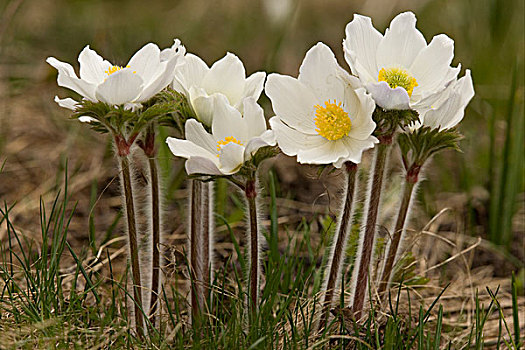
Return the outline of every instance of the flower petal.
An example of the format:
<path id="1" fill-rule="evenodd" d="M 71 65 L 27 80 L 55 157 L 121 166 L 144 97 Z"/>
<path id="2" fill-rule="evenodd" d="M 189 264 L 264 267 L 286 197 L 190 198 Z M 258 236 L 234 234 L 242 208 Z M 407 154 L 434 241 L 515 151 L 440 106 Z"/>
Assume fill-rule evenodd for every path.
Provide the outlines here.
<path id="1" fill-rule="evenodd" d="M 218 140 L 223 140 L 227 137 L 234 137 L 241 142 L 245 142 L 249 140 L 248 133 L 248 128 L 239 111 L 229 104 L 225 96 L 221 94 L 216 94 L 215 106 L 214 106 L 212 126 L 212 135 Z"/>
<path id="2" fill-rule="evenodd" d="M 318 147 L 327 141 L 326 139 L 318 135 L 312 135 L 303 133 L 292 128 L 287 125 L 278 117 L 274 117 L 270 119 L 271 129 L 274 131 L 278 146 L 286 155 L 293 156 L 297 155 L 301 149 Z"/>
<path id="3" fill-rule="evenodd" d="M 58 70 L 58 75 L 57 82 L 59 86 L 63 87 L 68 88 L 76 92 L 82 96 L 96 103 L 95 90 L 96 86 L 78 78 L 73 68 L 70 64 L 59 61 L 53 57 L 47 57 L 46 62 Z"/>
<path id="4" fill-rule="evenodd" d="M 167 137 L 166 142 L 171 152 L 176 156 L 185 158 L 189 159 L 191 157 L 202 157 L 217 161 L 216 155 L 188 140 L 183 140 L 171 137 Z"/>
<path id="5" fill-rule="evenodd" d="M 194 174 L 217 175 L 224 175 L 219 169 L 217 164 L 210 159 L 205 157 L 194 156 L 187 160 L 185 164 L 186 171 L 188 175 Z"/>
<path id="6" fill-rule="evenodd" d="M 138 74 L 134 74 L 130 68 L 120 70 L 110 75 L 106 80 L 106 81 L 99 85 L 96 91 L 96 96 L 98 100 L 112 105 L 121 105 L 128 102 L 132 102 L 138 97 L 142 90 L 142 84 L 143 82 L 141 78 Z"/>
<path id="7" fill-rule="evenodd" d="M 219 93 L 224 94 L 232 105 L 237 105 L 242 98 L 245 90 L 245 80 L 246 76 L 243 64 L 238 57 L 231 53 L 227 53 L 222 59 L 214 63 L 203 79 L 202 86 L 208 94 Z"/>
<path id="8" fill-rule="evenodd" d="M 252 97 L 248 97 L 242 100 L 243 121 L 247 126 L 247 140 L 253 137 L 260 136 L 267 129 L 266 125 L 266 121 L 264 115 L 264 111 L 261 106 L 257 104 L 256 100 Z"/>
<path id="9" fill-rule="evenodd" d="M 58 96 L 55 96 L 54 101 L 61 107 L 69 109 L 74 111 L 79 103 L 80 102 L 78 102 L 71 98 L 60 99 Z"/>
<path id="10" fill-rule="evenodd" d="M 152 43 L 148 43 L 135 53 L 128 63 L 129 68 L 134 72 L 141 77 L 143 81 L 145 86 L 149 85 L 152 81 L 156 79 L 161 73 L 165 67 L 165 65 L 161 65 L 160 58 L 160 50 L 157 45 Z"/>
<path id="11" fill-rule="evenodd" d="M 410 70 L 419 85 L 414 88 L 414 94 L 418 94 L 426 96 L 444 87 L 446 82 L 450 81 L 450 71 L 454 68 L 450 67 L 454 54 L 454 41 L 442 33 L 434 37 L 429 45 L 420 52 L 411 66 Z"/>
<path id="12" fill-rule="evenodd" d="M 329 47 L 320 41 L 307 52 L 299 70 L 298 80 L 304 84 L 309 86 L 315 93 L 319 100 L 324 102 L 330 100 L 342 101 L 344 94 L 345 85 L 342 80 L 338 78 L 341 68 L 337 62 L 335 56 Z"/>
<path id="13" fill-rule="evenodd" d="M 162 69 L 155 79 L 154 79 L 146 86 L 137 100 L 140 102 L 147 101 L 162 90 L 172 82 L 174 78 L 174 69 L 178 62 L 181 57 L 180 55 L 174 55 L 168 60 L 160 63 L 160 66 Z"/>
<path id="14" fill-rule="evenodd" d="M 189 90 L 189 94 L 188 98 L 193 109 L 198 119 L 204 124 L 208 126 L 212 124 L 215 102 L 215 100 L 218 94 L 216 94 L 209 96 L 202 88 L 198 88 L 192 85 Z"/>
<path id="15" fill-rule="evenodd" d="M 389 86 L 387 82 L 383 81 L 376 83 L 370 83 L 366 85 L 367 90 L 370 92 L 377 105 L 385 109 L 390 110 L 401 110 L 410 109 L 410 100 L 408 94 L 405 89 L 401 87 L 397 87 L 393 89 Z"/>
<path id="16" fill-rule="evenodd" d="M 320 103 L 311 89 L 293 77 L 282 75 L 274 73 L 269 75 L 265 87 L 265 92 L 272 102 L 272 106 L 275 114 L 287 124 L 299 131 L 312 135 L 318 135 L 315 131 L 316 128 L 314 118 L 315 105 Z"/>
<path id="17" fill-rule="evenodd" d="M 251 159 L 254 154 L 262 147 L 270 146 L 274 146 L 276 143 L 275 133 L 271 130 L 267 130 L 259 137 L 255 137 L 250 140 L 245 147 L 244 156 L 245 161 Z"/>
<path id="18" fill-rule="evenodd" d="M 256 72 L 251 75 L 246 79 L 245 84 L 245 88 L 244 92 L 243 97 L 253 97 L 257 101 L 261 94 L 263 89 L 266 76 L 266 72 Z"/>
<path id="19" fill-rule="evenodd" d="M 424 37 L 420 31 L 416 29 L 416 16 L 411 12 L 405 12 L 398 15 L 391 21 L 390 26 L 378 46 L 376 59 L 378 69 L 382 68 L 397 67 L 407 69 L 411 66 L 419 52 L 426 47 L 427 43 Z"/>
<path id="20" fill-rule="evenodd" d="M 356 90 L 348 89 L 346 101 L 345 103 L 355 105 L 354 111 L 350 113 L 351 124 L 351 128 L 348 136 L 354 139 L 361 140 L 367 140 L 376 128 L 376 123 L 372 120 L 372 115 L 376 107 L 376 105 L 374 101 L 364 88 L 360 88 Z M 349 102 L 350 99 L 353 102 Z"/>
<path id="21" fill-rule="evenodd" d="M 85 81 L 92 84 L 98 84 L 102 83 L 107 76 L 106 70 L 107 72 L 111 66 L 111 63 L 104 59 L 88 46 L 83 49 L 79 55 L 78 59 L 80 66 L 80 78 Z"/>
<path id="22" fill-rule="evenodd" d="M 187 140 L 203 148 L 211 153 L 217 153 L 217 144 L 213 136 L 206 131 L 201 123 L 194 119 L 188 119 L 185 124 L 185 136 Z"/>
<path id="23" fill-rule="evenodd" d="M 172 85 L 173 89 L 181 93 L 188 95 L 189 91 L 192 86 L 200 86 L 204 77 L 209 70 L 209 68 L 205 62 L 199 57 L 195 55 L 191 54 L 187 54 L 176 67 L 173 84 Z"/>
<path id="24" fill-rule="evenodd" d="M 373 136 L 369 136 L 366 140 L 359 140 L 350 138 L 346 138 L 342 139 L 348 153 L 347 157 L 340 160 L 345 161 L 350 161 L 358 165 L 361 161 L 363 152 L 374 147 L 379 141 L 378 139 Z"/>
<path id="25" fill-rule="evenodd" d="M 370 18 L 368 17 L 355 14 L 353 20 L 347 24 L 345 31 L 346 37 L 343 42 L 343 46 L 346 60 L 354 74 L 358 76 L 362 81 L 369 82 L 377 80 L 379 70 L 377 66 L 376 59 L 377 50 L 379 43 L 383 37 L 373 26 Z"/>
<path id="26" fill-rule="evenodd" d="M 224 175 L 230 175 L 238 171 L 244 163 L 244 147 L 235 143 L 229 143 L 221 147 L 221 150 L 219 154 L 220 170 Z"/>
<path id="27" fill-rule="evenodd" d="M 98 120 L 92 117 L 86 116 L 80 116 L 78 119 L 79 121 L 83 123 L 88 123 L 95 122 Z"/>
<path id="28" fill-rule="evenodd" d="M 343 139 L 332 141 L 327 140 L 316 147 L 305 148 L 300 150 L 297 155 L 297 159 L 299 163 L 306 164 L 325 164 L 336 163 L 340 158 L 346 159 L 349 153 L 343 141 L 344 137 Z"/>

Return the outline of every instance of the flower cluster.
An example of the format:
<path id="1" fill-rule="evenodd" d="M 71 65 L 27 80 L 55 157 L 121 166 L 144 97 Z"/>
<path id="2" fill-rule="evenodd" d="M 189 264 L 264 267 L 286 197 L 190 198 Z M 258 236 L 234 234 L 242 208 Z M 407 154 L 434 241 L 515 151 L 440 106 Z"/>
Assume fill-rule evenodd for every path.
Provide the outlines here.
<path id="1" fill-rule="evenodd" d="M 256 312 L 258 303 L 259 275 L 259 225 L 257 203 L 257 167 L 261 161 L 276 154 L 278 149 L 303 164 L 328 165 L 344 169 L 346 185 L 326 275 L 323 313 L 319 324 L 326 322 L 341 269 L 355 201 L 357 167 L 367 150 L 374 149 L 375 155 L 371 170 L 357 260 L 354 270 L 352 297 L 354 316 L 360 317 L 368 284 L 380 199 L 391 146 L 398 142 L 405 167 L 407 184 L 394 234 L 383 269 L 381 288 L 386 288 L 398 249 L 418 174 L 426 161 L 436 152 L 445 148 L 456 148 L 460 136 L 455 128 L 462 119 L 467 105 L 475 94 L 470 71 L 458 79 L 461 66 L 452 67 L 454 41 L 444 34 L 437 35 L 428 44 L 422 33 L 416 29 L 416 16 L 409 11 L 395 17 L 383 35 L 374 28 L 370 18 L 358 15 L 347 25 L 342 47 L 350 72 L 340 66 L 330 48 L 320 41 L 306 53 L 297 78 L 276 73 L 257 72 L 248 76 L 241 60 L 231 52 L 210 66 L 197 56 L 187 52 L 178 39 L 172 46 L 161 51 L 156 44 L 146 44 L 123 66 L 114 65 L 86 46 L 79 55 L 80 73 L 78 77 L 72 66 L 51 57 L 46 61 L 58 70 L 58 85 L 74 90 L 82 99 L 54 98 L 60 106 L 73 110 L 80 121 L 98 123 L 112 133 L 121 163 L 130 245 L 130 255 L 134 284 L 140 286 L 141 280 L 133 204 L 133 183 L 129 174 L 133 165 L 127 156 L 135 143 L 142 148 L 150 160 L 152 179 L 157 177 L 154 148 L 156 126 L 167 118 L 179 125 L 180 134 L 165 140 L 174 156 L 185 158 L 187 175 L 192 175 L 189 234 L 192 264 L 205 264 L 191 267 L 193 278 L 201 287 L 211 284 L 210 273 L 213 245 L 213 187 L 203 185 L 219 177 L 226 177 L 246 194 L 249 223 L 247 238 L 250 242 L 249 293 L 249 310 Z M 152 188 L 152 226 L 154 246 L 159 244 L 158 186 Z M 263 108 L 257 103 L 263 90 L 270 100 L 275 115 L 266 121 Z M 199 290 L 192 298 L 192 317 L 198 317 L 204 291 Z M 153 277 L 150 309 L 153 314 L 160 283 Z M 139 333 L 144 325 L 140 310 L 147 310 L 141 304 L 135 315 L 135 324 Z M 142 304 L 141 290 L 136 289 L 134 297 L 136 303 Z"/>

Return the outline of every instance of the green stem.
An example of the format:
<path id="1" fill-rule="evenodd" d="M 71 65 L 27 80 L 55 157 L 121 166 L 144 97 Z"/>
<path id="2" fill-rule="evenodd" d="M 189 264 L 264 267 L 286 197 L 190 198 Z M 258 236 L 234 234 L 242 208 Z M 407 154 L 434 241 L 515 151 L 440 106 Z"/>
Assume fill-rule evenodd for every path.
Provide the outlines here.
<path id="1" fill-rule="evenodd" d="M 339 219 L 338 229 L 333 238 L 333 251 L 329 265 L 329 271 L 324 294 L 323 309 L 319 325 L 319 329 L 323 329 L 328 319 L 333 300 L 334 294 L 337 287 L 338 278 L 344 258 L 344 254 L 346 250 L 347 237 L 350 231 L 353 213 L 353 204 L 357 170 L 357 165 L 348 161 L 345 165 L 346 170 L 345 174 L 346 184 L 345 198 Z"/>
<path id="2" fill-rule="evenodd" d="M 380 142 L 375 148 L 375 155 L 371 185 L 368 200 L 368 209 L 366 213 L 366 225 L 364 231 L 363 241 L 361 247 L 361 254 L 358 254 L 359 261 L 357 261 L 358 267 L 355 292 L 352 309 L 356 320 L 360 318 L 363 307 L 369 280 L 369 269 L 372 256 L 373 248 L 375 237 L 378 212 L 383 184 L 383 180 L 385 171 L 387 157 L 392 137 L 387 138 L 390 142 Z"/>
<path id="3" fill-rule="evenodd" d="M 415 182 L 409 181 L 408 176 L 405 182 L 401 201 L 395 225 L 391 242 L 388 248 L 388 251 L 386 256 L 386 260 L 379 286 L 378 293 L 380 296 L 384 293 L 388 286 L 395 261 L 401 240 L 411 201 L 413 190 L 416 184 Z"/>
<path id="4" fill-rule="evenodd" d="M 128 155 L 119 154 L 119 158 L 122 172 L 124 196 L 127 221 L 128 237 L 131 260 L 133 286 L 133 290 L 135 302 L 135 324 L 137 333 L 141 338 L 143 335 L 143 317 L 142 312 L 143 308 L 141 290 L 141 278 L 138 249 L 138 244 L 134 203 L 130 170 L 130 165 Z"/>

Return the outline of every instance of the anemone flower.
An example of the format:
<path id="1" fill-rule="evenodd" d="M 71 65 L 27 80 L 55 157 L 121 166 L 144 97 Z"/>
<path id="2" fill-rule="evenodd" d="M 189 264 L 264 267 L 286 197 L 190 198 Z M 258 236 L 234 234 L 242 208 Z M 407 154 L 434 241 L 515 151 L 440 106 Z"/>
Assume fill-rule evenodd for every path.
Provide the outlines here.
<path id="1" fill-rule="evenodd" d="M 398 15 L 391 21 L 390 26 L 383 35 L 373 27 L 371 18 L 359 15 L 354 15 L 354 19 L 346 26 L 346 38 L 343 42 L 345 57 L 354 75 L 358 76 L 361 81 L 379 106 L 387 110 L 419 109 L 428 106 L 428 98 L 444 89 L 448 83 L 455 79 L 460 70 L 460 66 L 454 68 L 450 66 L 454 55 L 454 41 L 443 33 L 433 37 L 432 41 L 428 44 L 420 31 L 416 29 L 416 16 L 411 12 L 406 12 Z"/>
<path id="2" fill-rule="evenodd" d="M 168 137 L 167 143 L 172 153 L 177 156 L 187 158 L 186 169 L 188 174 L 223 175 L 233 175 L 262 147 L 275 145 L 275 137 L 273 131 L 267 129 L 263 111 L 252 96 L 242 100 L 241 106 L 244 111 L 243 115 L 235 108 L 231 106 L 225 96 L 218 95 L 214 104 L 213 112 L 212 133 L 208 133 L 200 122 L 194 119 L 187 120 L 185 127 L 185 140 Z"/>
<path id="3" fill-rule="evenodd" d="M 101 102 L 117 106 L 123 105 L 128 109 L 133 109 L 140 106 L 140 103 L 147 101 L 171 83 L 175 66 L 184 53 L 184 48 L 177 39 L 173 49 L 174 53 L 169 60 L 161 61 L 160 55 L 161 51 L 156 44 L 149 43 L 136 52 L 127 64 L 123 66 L 114 65 L 100 56 L 87 45 L 79 55 L 78 59 L 80 66 L 80 79 L 70 64 L 62 62 L 53 57 L 49 57 L 46 61 L 52 66 L 58 70 L 58 85 L 72 90 L 80 94 L 83 98 L 93 102 Z M 78 102 L 71 98 L 63 99 L 55 97 L 55 101 L 62 107 L 74 110 Z M 91 119 L 83 119 L 89 122 Z"/>
<path id="4" fill-rule="evenodd" d="M 298 163 L 311 164 L 331 164 L 340 168 L 344 162 L 350 161 L 356 164 L 360 163 L 363 151 L 373 147 L 378 141 L 372 134 L 376 125 L 372 119 L 372 114 L 375 108 L 374 102 L 356 78 L 349 75 L 338 64 L 334 55 L 328 46 L 322 43 L 318 43 L 308 51 L 301 65 L 298 78 L 277 74 L 270 74 L 265 87 L 265 92 L 270 99 L 276 116 L 269 121 L 275 133 L 279 147 L 286 155 L 297 156 Z"/>

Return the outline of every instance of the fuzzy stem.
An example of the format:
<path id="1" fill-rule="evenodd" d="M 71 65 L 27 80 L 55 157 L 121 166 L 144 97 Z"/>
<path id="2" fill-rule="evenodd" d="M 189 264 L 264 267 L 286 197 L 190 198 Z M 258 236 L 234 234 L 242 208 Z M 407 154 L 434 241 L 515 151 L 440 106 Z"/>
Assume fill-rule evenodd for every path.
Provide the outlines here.
<path id="1" fill-rule="evenodd" d="M 142 312 L 143 308 L 141 290 L 141 277 L 139 259 L 135 212 L 133 194 L 131 180 L 129 159 L 127 154 L 125 155 L 119 152 L 119 157 L 122 173 L 125 202 L 125 207 L 126 211 L 129 247 L 131 256 L 131 261 L 133 285 L 133 290 L 135 302 L 135 324 L 137 333 L 141 338 L 143 335 L 143 317 Z"/>
<path id="2" fill-rule="evenodd" d="M 195 324 L 200 317 L 201 310 L 204 304 L 204 293 L 202 289 L 203 274 L 202 259 L 202 251 L 201 218 L 202 214 L 201 212 L 202 208 L 201 204 L 202 194 L 202 182 L 195 180 L 191 180 L 190 219 L 190 269 L 192 285 L 191 288 L 191 306 L 192 322 Z"/>
<path id="3" fill-rule="evenodd" d="M 392 139 L 391 136 L 382 140 L 375 148 L 375 154 L 374 165 L 370 190 L 369 197 L 368 209 L 366 213 L 366 223 L 363 240 L 361 248 L 361 254 L 358 254 L 359 258 L 355 292 L 352 309 L 356 320 L 360 318 L 363 307 L 369 280 L 369 269 L 373 251 L 373 246 L 375 238 L 377 218 L 381 194 L 387 156 Z"/>
<path id="4" fill-rule="evenodd" d="M 399 209 L 391 242 L 389 246 L 385 264 L 379 286 L 378 293 L 380 296 L 384 293 L 389 283 L 390 277 L 401 239 L 408 212 L 415 183 L 408 180 L 408 177 L 405 182 L 401 202 Z"/>
<path id="5" fill-rule="evenodd" d="M 255 179 L 249 179 L 246 183 L 245 193 L 248 202 L 249 212 L 250 238 L 250 261 L 249 284 L 249 307 L 252 315 L 255 315 L 257 310 L 259 285 L 259 248 L 258 225 L 257 219 L 256 196 Z"/>
<path id="6" fill-rule="evenodd" d="M 210 249 L 211 239 L 211 227 L 213 211 L 211 207 L 211 199 L 213 188 L 213 182 L 202 183 L 202 213 L 201 211 L 202 219 L 202 233 L 203 275 L 203 283 L 206 288 L 209 288 L 211 279 L 211 253 Z"/>
<path id="7" fill-rule="evenodd" d="M 157 302 L 160 279 L 160 250 L 159 252 L 160 244 L 160 202 L 158 168 L 156 158 L 149 158 L 149 163 L 151 182 L 151 202 L 152 224 L 152 280 L 150 306 L 150 316 L 152 324 L 155 324 L 155 315 L 157 307 Z"/>
<path id="8" fill-rule="evenodd" d="M 337 287 L 338 278 L 344 258 L 344 253 L 346 249 L 347 238 L 351 225 L 353 213 L 353 205 L 355 187 L 357 170 L 357 165 L 350 162 L 345 163 L 346 171 L 345 177 L 346 179 L 346 189 L 345 198 L 339 221 L 338 229 L 333 238 L 333 251 L 329 265 L 329 272 L 327 276 L 328 279 L 326 283 L 323 304 L 323 309 L 319 325 L 319 329 L 323 329 L 329 316 L 331 306 L 333 301 L 334 293 Z"/>

